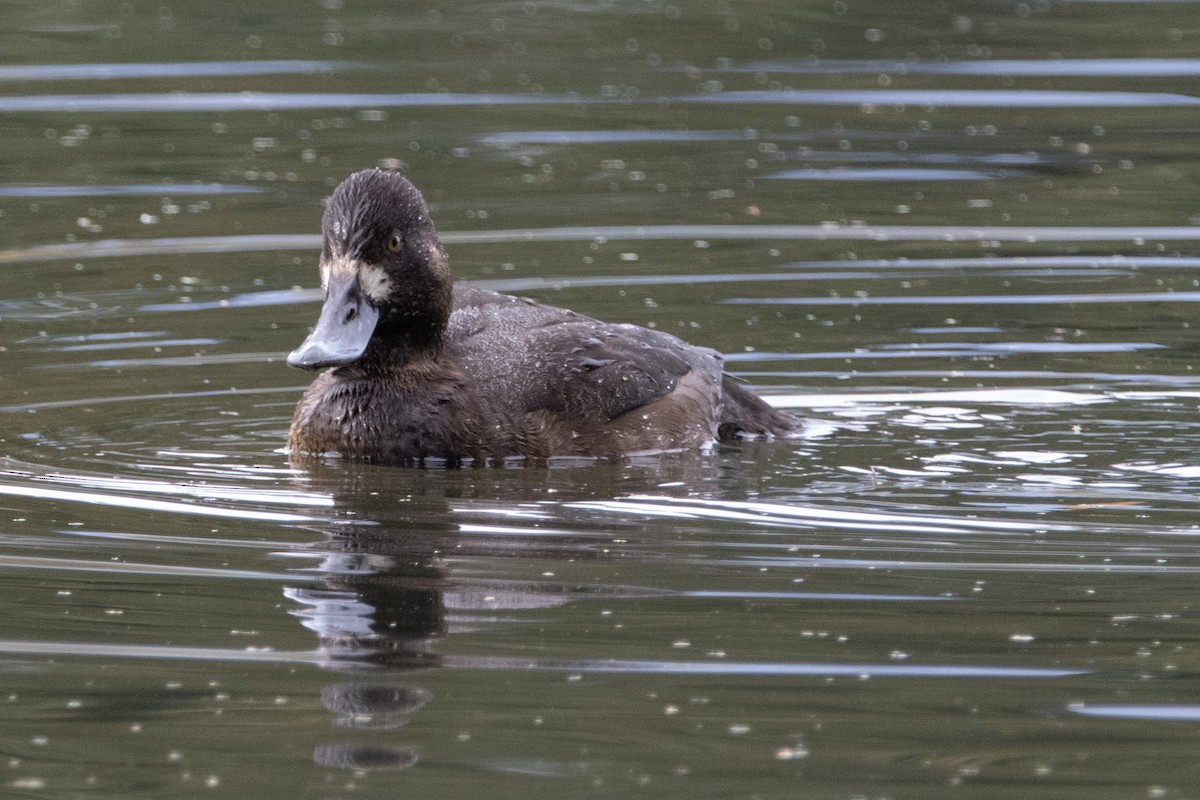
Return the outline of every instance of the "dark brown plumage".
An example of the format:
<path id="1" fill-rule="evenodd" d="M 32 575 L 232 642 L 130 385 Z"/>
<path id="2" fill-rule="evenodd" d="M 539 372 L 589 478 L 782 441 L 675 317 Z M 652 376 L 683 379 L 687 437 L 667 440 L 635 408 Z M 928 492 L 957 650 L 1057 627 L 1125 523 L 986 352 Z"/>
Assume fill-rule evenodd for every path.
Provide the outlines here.
<path id="1" fill-rule="evenodd" d="M 347 178 L 335 191 L 323 218 L 322 284 L 327 297 L 316 329 L 287 361 L 310 370 L 329 366 L 305 392 L 296 409 L 288 442 L 294 458 L 337 452 L 349 459 L 398 465 L 443 461 L 449 465 L 489 463 L 511 457 L 589 456 L 607 458 L 643 451 L 700 447 L 720 437 L 784 435 L 800 431 L 801 421 L 771 408 L 723 373 L 719 353 L 690 345 L 669 334 L 632 325 L 605 323 L 561 308 L 451 283 L 448 262 L 418 189 L 397 173 L 366 169 Z"/>

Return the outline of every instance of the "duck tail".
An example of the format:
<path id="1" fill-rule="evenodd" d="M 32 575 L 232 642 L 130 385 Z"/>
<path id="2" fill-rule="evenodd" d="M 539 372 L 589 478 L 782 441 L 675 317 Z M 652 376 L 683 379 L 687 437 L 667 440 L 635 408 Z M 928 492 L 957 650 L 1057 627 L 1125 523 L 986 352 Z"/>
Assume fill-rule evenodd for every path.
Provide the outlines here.
<path id="1" fill-rule="evenodd" d="M 804 422 L 801 418 L 774 409 L 763 400 L 738 384 L 734 378 L 725 373 L 723 377 L 718 437 L 724 441 L 740 437 L 782 437 L 799 435 L 803 432 Z"/>

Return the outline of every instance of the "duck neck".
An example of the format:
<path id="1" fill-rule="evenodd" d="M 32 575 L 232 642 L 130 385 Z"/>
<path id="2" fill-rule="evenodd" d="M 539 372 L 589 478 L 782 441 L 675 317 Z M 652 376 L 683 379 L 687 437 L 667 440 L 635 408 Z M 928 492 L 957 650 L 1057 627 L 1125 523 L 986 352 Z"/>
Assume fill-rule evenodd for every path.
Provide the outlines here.
<path id="1" fill-rule="evenodd" d="M 392 370 L 416 361 L 437 359 L 442 351 L 452 305 L 452 285 L 447 281 L 432 281 L 425 285 L 411 286 L 405 298 L 390 305 L 381 316 L 369 345 L 356 364 L 369 371 Z"/>

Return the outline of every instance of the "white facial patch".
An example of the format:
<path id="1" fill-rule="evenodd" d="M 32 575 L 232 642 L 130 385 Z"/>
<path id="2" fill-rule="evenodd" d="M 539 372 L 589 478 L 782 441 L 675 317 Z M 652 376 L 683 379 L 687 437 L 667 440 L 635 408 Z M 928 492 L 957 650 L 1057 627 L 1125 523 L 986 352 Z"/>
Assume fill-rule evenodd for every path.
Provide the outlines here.
<path id="1" fill-rule="evenodd" d="M 357 275 L 361 291 L 378 304 L 384 304 L 390 296 L 394 283 L 382 267 L 366 264 L 359 260 L 343 257 L 337 257 L 321 263 L 320 268 L 321 283 L 323 292 L 327 292 L 331 278 L 347 279 Z"/>
<path id="2" fill-rule="evenodd" d="M 377 266 L 364 264 L 359 267 L 358 274 L 361 290 L 370 298 L 378 304 L 384 304 L 390 296 L 393 286 L 391 279 L 383 268 Z"/>

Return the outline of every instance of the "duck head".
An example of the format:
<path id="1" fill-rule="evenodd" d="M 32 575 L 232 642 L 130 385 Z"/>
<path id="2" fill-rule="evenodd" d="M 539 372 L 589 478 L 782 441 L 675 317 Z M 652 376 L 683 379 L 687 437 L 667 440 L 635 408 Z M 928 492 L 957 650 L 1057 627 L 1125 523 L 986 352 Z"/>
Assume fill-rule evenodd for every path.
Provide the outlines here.
<path id="1" fill-rule="evenodd" d="M 419 190 L 398 173 L 374 169 L 357 172 L 346 179 L 333 191 L 322 220 L 323 244 L 320 262 L 320 280 L 326 298 L 315 329 L 287 359 L 288 365 L 311 370 L 382 361 L 402 361 L 422 352 L 438 351 L 451 309 L 451 284 L 448 261 Z"/>

